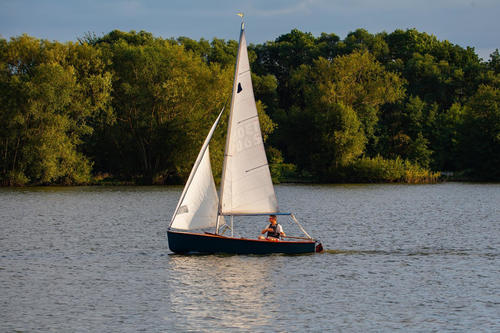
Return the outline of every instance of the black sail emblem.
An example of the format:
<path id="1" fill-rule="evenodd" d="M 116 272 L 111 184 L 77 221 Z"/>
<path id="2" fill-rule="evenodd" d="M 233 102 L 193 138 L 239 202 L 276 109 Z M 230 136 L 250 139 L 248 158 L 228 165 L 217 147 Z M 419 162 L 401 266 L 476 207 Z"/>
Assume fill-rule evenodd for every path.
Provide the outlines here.
<path id="1" fill-rule="evenodd" d="M 240 93 L 242 90 L 241 83 L 238 83 L 237 93 Z"/>

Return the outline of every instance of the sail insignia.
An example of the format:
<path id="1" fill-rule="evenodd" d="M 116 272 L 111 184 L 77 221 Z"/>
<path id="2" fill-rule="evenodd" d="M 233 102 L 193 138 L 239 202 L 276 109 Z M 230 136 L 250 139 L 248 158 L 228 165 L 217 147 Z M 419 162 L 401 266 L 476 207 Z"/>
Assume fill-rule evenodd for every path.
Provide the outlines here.
<path id="1" fill-rule="evenodd" d="M 188 206 L 187 205 L 183 205 L 181 206 L 180 206 L 178 211 L 177 214 L 177 215 L 184 214 L 189 212 Z"/>

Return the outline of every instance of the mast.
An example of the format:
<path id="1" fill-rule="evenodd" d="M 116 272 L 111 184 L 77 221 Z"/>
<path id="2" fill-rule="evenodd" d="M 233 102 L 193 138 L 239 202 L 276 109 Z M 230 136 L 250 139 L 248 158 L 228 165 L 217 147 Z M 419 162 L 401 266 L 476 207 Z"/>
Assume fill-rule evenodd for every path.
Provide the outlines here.
<path id="1" fill-rule="evenodd" d="M 218 234 L 219 224 L 219 218 L 222 214 L 222 202 L 224 194 L 225 177 L 227 166 L 227 161 L 229 145 L 229 141 L 231 136 L 231 124 L 233 111 L 234 107 L 235 97 L 235 93 L 237 89 L 238 68 L 240 59 L 241 47 L 241 43 L 242 37 L 244 33 L 244 27 L 243 14 L 239 13 L 238 14 L 242 19 L 240 33 L 239 41 L 239 45 L 236 59 L 234 75 L 232 92 L 230 109 L 228 123 L 228 130 L 226 140 L 224 155 L 223 166 L 221 178 L 220 190 L 218 210 L 217 220 L 216 224 L 215 233 Z"/>

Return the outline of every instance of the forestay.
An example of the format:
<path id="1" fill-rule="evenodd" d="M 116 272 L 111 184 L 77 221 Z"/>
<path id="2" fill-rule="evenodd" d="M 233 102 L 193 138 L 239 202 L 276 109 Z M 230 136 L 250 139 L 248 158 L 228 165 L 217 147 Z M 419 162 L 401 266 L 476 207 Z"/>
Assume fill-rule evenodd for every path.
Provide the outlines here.
<path id="1" fill-rule="evenodd" d="M 221 185 L 221 213 L 225 215 L 238 214 L 273 213 L 278 212 L 278 206 L 265 153 L 253 91 L 244 30 L 242 25 L 234 82 L 224 164 Z"/>

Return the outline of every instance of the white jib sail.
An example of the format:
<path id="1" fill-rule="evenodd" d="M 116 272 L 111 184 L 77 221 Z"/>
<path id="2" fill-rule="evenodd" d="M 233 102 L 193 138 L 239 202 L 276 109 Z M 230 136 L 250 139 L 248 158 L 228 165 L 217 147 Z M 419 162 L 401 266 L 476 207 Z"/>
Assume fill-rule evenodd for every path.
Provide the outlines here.
<path id="1" fill-rule="evenodd" d="M 221 186 L 221 212 L 226 215 L 237 214 L 275 213 L 279 211 L 266 156 L 263 143 L 252 85 L 250 67 L 248 58 L 245 34 L 242 26 L 234 81 L 225 157 Z"/>
<path id="2" fill-rule="evenodd" d="M 182 193 L 171 221 L 170 227 L 178 229 L 188 230 L 212 227 L 216 226 L 218 206 L 219 202 L 212 171 L 209 154 L 209 142 L 224 110 L 223 109 L 214 123 L 201 148 L 187 182 Z M 220 217 L 219 225 L 224 224 L 224 219 Z"/>
<path id="3" fill-rule="evenodd" d="M 190 185 L 186 192 L 184 199 L 175 216 L 171 227 L 178 229 L 182 229 L 187 230 L 203 228 L 214 227 L 216 223 L 218 206 L 218 197 L 212 173 L 209 155 L 209 149 L 207 148 Z"/>

